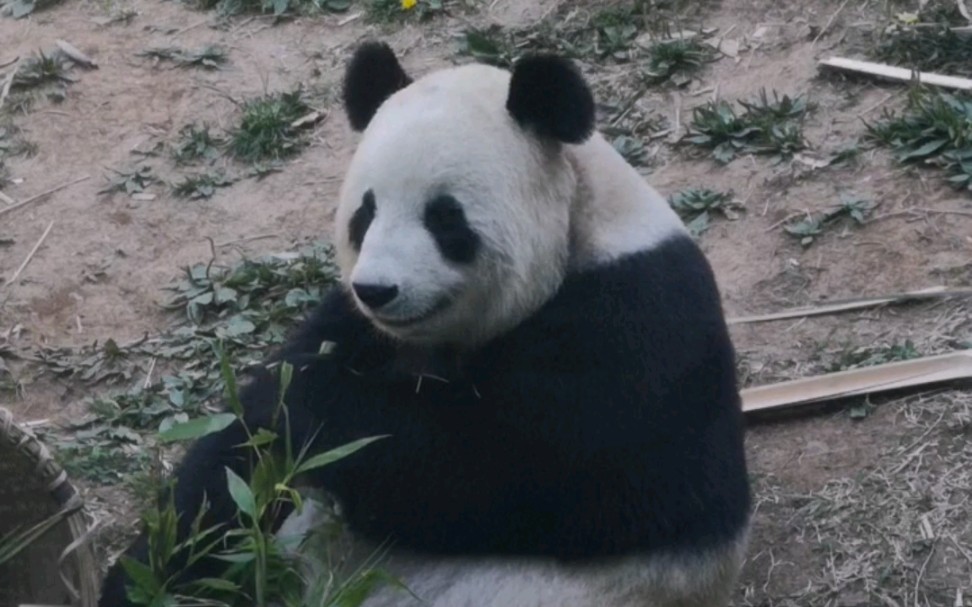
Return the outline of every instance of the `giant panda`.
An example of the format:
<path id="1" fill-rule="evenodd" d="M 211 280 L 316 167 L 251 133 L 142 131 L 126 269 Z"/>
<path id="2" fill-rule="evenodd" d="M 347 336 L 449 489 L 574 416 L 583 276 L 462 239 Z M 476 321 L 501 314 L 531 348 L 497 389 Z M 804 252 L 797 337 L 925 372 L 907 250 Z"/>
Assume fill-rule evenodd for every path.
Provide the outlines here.
<path id="1" fill-rule="evenodd" d="M 413 81 L 388 45 L 370 41 L 356 48 L 345 72 L 343 99 L 351 127 L 362 134 L 339 195 L 334 241 L 341 282 L 270 361 L 290 361 L 295 370 L 286 398 L 294 444 L 311 443 L 313 453 L 377 434 L 388 437 L 313 475 L 309 482 L 333 495 L 352 534 L 366 544 L 389 546 L 388 566 L 419 598 L 436 607 L 725 607 L 747 550 L 750 498 L 743 443 L 744 427 L 730 341 L 714 276 L 706 259 L 664 200 L 596 131 L 593 93 L 571 61 L 547 54 L 524 57 L 510 70 L 475 64 L 442 69 Z M 238 450 L 246 435 L 234 425 L 194 443 L 177 470 L 173 492 L 183 536 L 205 498 L 211 505 L 204 524 L 233 523 L 224 465 L 246 478 L 248 469 Z M 268 427 L 278 385 L 271 373 L 253 379 L 241 394 L 250 426 Z M 100 607 L 127 606 L 124 571 L 116 564 L 104 583 Z M 420 605 L 412 594 L 388 591 L 373 597 L 368 607 Z M 218 562 L 200 561 L 187 576 L 218 576 Z M 128 552 L 135 559 L 147 558 L 144 534 Z"/>

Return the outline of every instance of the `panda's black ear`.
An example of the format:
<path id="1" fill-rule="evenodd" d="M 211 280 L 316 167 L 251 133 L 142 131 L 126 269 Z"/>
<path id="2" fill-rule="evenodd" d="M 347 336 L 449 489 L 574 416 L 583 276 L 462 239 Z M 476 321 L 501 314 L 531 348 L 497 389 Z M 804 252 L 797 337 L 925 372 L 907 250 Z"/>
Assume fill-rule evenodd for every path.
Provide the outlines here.
<path id="1" fill-rule="evenodd" d="M 543 55 L 533 55 L 519 60 L 513 69 L 506 107 L 514 119 L 522 126 L 530 129 L 540 136 L 549 137 L 564 143 L 583 143 L 592 133 L 595 126 L 595 105 L 592 93 L 580 72 L 572 62 L 562 57 Z"/>
<path id="2" fill-rule="evenodd" d="M 363 132 L 381 105 L 392 95 L 412 82 L 399 63 L 393 51 L 387 44 L 378 42 L 367 42 L 358 47 L 350 61 L 345 74 L 343 89 L 343 101 L 352 129 Z"/>

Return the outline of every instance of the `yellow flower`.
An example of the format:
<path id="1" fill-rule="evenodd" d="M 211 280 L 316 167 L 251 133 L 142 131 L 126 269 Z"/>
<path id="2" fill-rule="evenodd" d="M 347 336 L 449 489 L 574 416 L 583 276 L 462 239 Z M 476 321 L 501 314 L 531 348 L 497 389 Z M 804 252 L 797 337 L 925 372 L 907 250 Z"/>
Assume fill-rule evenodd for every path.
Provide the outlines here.
<path id="1" fill-rule="evenodd" d="M 418 0 L 401 0 L 402 10 L 409 10 L 413 8 L 417 5 Z"/>

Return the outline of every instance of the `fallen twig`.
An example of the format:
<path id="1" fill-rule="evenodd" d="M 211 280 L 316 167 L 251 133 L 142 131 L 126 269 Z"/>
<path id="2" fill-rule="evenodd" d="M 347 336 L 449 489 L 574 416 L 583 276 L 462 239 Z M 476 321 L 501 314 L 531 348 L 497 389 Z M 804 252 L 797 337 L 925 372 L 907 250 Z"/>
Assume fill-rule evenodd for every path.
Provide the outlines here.
<path id="1" fill-rule="evenodd" d="M 867 221 L 868 224 L 879 221 L 897 217 L 909 216 L 913 217 L 925 214 L 950 215 L 972 218 L 972 211 L 920 208 L 920 207 L 885 214 L 876 216 Z"/>
<path id="2" fill-rule="evenodd" d="M 42 235 L 35 244 L 27 256 L 11 277 L 4 283 L 4 287 L 8 287 L 16 281 L 32 259 L 50 232 L 54 225 L 54 221 L 51 221 Z"/>
<path id="3" fill-rule="evenodd" d="M 211 18 L 206 18 L 182 28 L 173 33 L 171 37 L 176 37 L 193 29 L 209 22 Z"/>
<path id="4" fill-rule="evenodd" d="M 338 21 L 337 26 L 342 27 L 350 23 L 359 19 L 363 16 L 363 12 L 360 12 L 347 16 Z"/>
<path id="5" fill-rule="evenodd" d="M 972 289 L 956 289 L 948 290 L 943 285 L 921 290 L 873 297 L 852 299 L 829 302 L 812 306 L 807 306 L 765 314 L 731 318 L 727 319 L 729 325 L 756 323 L 833 314 L 891 304 L 899 305 L 906 303 L 929 299 L 939 299 L 951 297 L 972 297 Z"/>
<path id="6" fill-rule="evenodd" d="M 90 178 L 89 174 L 60 185 L 35 195 L 23 201 L 6 208 L 0 210 L 0 216 L 7 214 L 32 203 L 42 199 L 58 191 L 86 180 Z"/>
<path id="7" fill-rule="evenodd" d="M 0 201 L 2 201 L 8 205 L 13 205 L 17 204 L 16 200 L 12 198 L 6 194 L 0 191 Z"/>
<path id="8" fill-rule="evenodd" d="M 822 29 L 817 34 L 811 43 L 811 47 L 816 45 L 820 38 L 829 30 L 837 16 L 842 12 L 850 0 L 844 0 L 834 13 L 832 13 L 830 17 Z"/>
<path id="9" fill-rule="evenodd" d="M 236 244 L 258 240 L 272 238 L 279 236 L 277 233 L 268 233 L 266 234 L 261 234 L 237 239 L 216 244 L 215 248 L 221 248 Z"/>

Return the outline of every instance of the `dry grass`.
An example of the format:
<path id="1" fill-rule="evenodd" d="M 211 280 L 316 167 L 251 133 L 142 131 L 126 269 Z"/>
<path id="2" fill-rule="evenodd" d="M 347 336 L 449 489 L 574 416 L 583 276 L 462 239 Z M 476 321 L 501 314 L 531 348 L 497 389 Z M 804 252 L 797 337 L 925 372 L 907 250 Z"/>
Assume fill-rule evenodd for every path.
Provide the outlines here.
<path id="1" fill-rule="evenodd" d="M 842 605 L 953 606 L 957 592 L 970 590 L 956 585 L 953 580 L 972 580 L 972 519 L 967 515 L 972 481 L 972 392 L 944 391 L 880 405 L 894 425 L 890 436 L 870 461 L 863 462 L 852 474 L 831 480 L 809 492 L 796 491 L 773 475 L 758 475 L 755 484 L 758 533 L 786 539 L 785 543 L 756 545 L 750 558 L 749 571 L 739 605 L 771 605 L 808 607 Z M 787 557 L 804 553 L 803 564 L 797 568 Z M 828 445 L 835 452 L 845 445 Z"/>

